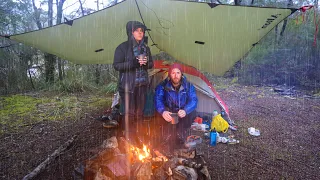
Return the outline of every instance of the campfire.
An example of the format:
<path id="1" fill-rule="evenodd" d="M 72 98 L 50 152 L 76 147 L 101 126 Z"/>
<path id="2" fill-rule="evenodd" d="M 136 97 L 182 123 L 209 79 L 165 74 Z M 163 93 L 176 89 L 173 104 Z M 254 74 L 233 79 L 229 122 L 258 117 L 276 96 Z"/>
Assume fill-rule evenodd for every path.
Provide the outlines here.
<path id="1" fill-rule="evenodd" d="M 158 179 L 191 179 L 210 179 L 210 175 L 208 174 L 204 159 L 200 156 L 196 156 L 195 151 L 190 151 L 181 149 L 174 152 L 174 155 L 166 156 L 157 150 L 153 149 L 144 144 L 140 148 L 131 144 L 122 137 L 118 140 L 114 137 L 113 137 L 104 141 L 103 146 L 104 150 L 93 158 L 87 161 L 84 174 L 84 179 L 86 180 L 90 179 L 94 180 L 115 179 L 135 179 L 139 180 Z"/>
<path id="2" fill-rule="evenodd" d="M 132 148 L 130 148 L 132 152 L 134 157 L 139 159 L 140 161 L 144 162 L 145 158 L 146 160 L 151 158 L 150 151 L 147 147 L 147 146 L 143 144 L 143 148 L 142 150 L 136 147 L 132 146 L 130 147 Z"/>

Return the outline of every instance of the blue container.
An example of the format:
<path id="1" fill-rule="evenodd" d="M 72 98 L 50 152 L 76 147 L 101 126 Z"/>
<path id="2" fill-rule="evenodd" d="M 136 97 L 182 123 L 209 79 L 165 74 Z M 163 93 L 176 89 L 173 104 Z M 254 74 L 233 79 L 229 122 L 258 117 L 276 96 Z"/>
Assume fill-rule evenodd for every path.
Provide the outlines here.
<path id="1" fill-rule="evenodd" d="M 208 130 L 209 132 L 211 125 L 211 123 L 209 121 L 205 121 L 202 123 L 207 125 L 206 130 Z"/>
<path id="2" fill-rule="evenodd" d="M 210 145 L 212 146 L 216 146 L 217 132 L 215 131 L 211 131 L 210 134 Z"/>

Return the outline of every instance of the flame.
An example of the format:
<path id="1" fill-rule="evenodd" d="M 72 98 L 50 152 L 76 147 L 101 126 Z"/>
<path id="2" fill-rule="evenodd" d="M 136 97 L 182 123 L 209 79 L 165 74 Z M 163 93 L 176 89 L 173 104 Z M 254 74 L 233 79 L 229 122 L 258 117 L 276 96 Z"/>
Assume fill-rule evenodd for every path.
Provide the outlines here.
<path id="1" fill-rule="evenodd" d="M 142 150 L 136 147 L 131 146 L 133 147 L 131 147 L 131 151 L 137 156 L 140 161 L 144 162 L 145 159 L 151 157 L 150 155 L 150 151 L 147 147 L 147 146 L 143 144 L 143 148 Z"/>

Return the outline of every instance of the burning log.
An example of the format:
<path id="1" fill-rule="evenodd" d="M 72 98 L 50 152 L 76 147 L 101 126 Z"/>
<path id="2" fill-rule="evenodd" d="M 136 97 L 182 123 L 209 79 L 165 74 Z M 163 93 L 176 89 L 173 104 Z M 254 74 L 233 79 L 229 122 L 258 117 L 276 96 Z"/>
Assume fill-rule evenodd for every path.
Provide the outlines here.
<path id="1" fill-rule="evenodd" d="M 201 179 L 210 180 L 210 176 L 205 165 L 206 164 L 202 156 L 197 155 L 195 150 L 192 151 L 183 149 L 174 152 L 174 157 L 169 156 L 169 158 L 161 153 L 157 150 L 150 151 L 147 146 L 143 145 L 141 149 L 132 145 L 123 138 L 119 138 L 119 147 L 122 151 L 122 152 L 116 147 L 116 143 L 114 143 L 114 139 L 105 141 L 111 143 L 104 143 L 107 144 L 113 144 L 113 146 L 104 146 L 107 147 L 112 147 L 99 154 L 100 157 L 96 158 L 97 159 L 86 164 L 92 169 L 87 168 L 91 173 L 91 177 L 96 177 L 97 179 L 110 178 L 114 179 L 123 178 L 142 180 L 159 179 L 159 180 L 174 179 L 182 180 L 199 178 Z M 177 158 L 182 157 L 184 158 Z"/>

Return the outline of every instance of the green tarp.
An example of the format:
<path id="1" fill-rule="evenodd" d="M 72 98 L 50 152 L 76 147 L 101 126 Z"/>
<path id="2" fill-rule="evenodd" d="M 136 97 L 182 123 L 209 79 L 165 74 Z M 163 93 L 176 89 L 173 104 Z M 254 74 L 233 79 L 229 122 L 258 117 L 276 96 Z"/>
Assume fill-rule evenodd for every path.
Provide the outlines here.
<path id="1" fill-rule="evenodd" d="M 69 22 L 40 30 L 17 35 L 10 36 L 11 39 L 24 43 L 78 64 L 110 64 L 113 62 L 114 50 L 119 44 L 127 39 L 125 26 L 128 21 L 137 20 L 144 23 L 151 30 L 145 35 L 149 36 L 149 45 L 154 55 L 163 50 L 180 61 L 204 71 L 210 72 L 216 75 L 222 75 L 247 53 L 250 49 L 279 23 L 297 9 L 273 8 L 250 7 L 242 6 L 219 5 L 204 3 L 164 0 L 127 0 L 113 6 Z"/>

